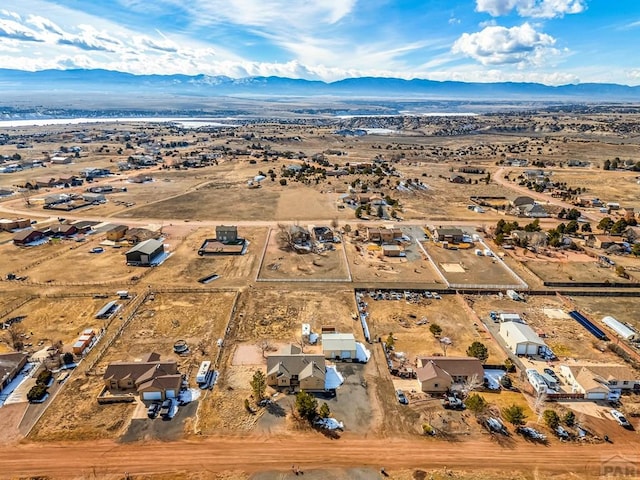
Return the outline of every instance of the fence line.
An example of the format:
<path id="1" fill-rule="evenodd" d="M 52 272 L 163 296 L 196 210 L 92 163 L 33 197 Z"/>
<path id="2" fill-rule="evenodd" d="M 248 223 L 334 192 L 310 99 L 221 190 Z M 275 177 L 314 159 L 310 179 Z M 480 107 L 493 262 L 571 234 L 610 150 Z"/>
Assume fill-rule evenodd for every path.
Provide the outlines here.
<path id="1" fill-rule="evenodd" d="M 121 334 L 126 327 L 136 315 L 138 310 L 143 303 L 147 300 L 149 296 L 153 294 L 149 289 L 142 294 L 137 296 L 130 304 L 131 310 L 127 318 L 123 320 L 121 324 L 109 340 L 106 340 L 101 346 L 94 359 L 91 363 L 85 370 L 85 372 L 89 372 L 93 370 L 97 364 L 103 357 L 108 349 Z"/>
<path id="2" fill-rule="evenodd" d="M 25 304 L 38 297 L 34 295 L 31 295 L 27 297 L 27 298 L 17 302 L 12 305 L 11 305 L 1 312 L 0 313 L 0 318 L 2 318 L 8 315 L 19 308 Z"/>

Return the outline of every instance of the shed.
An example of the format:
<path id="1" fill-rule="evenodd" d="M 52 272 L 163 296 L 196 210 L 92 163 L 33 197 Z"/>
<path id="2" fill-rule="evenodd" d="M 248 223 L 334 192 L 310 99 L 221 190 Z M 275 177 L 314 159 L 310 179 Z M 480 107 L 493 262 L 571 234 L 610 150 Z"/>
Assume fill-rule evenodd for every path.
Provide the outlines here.
<path id="1" fill-rule="evenodd" d="M 111 301 L 106 304 L 99 310 L 95 316 L 95 318 L 100 319 L 105 319 L 110 317 L 118 307 L 116 301 Z"/>
<path id="2" fill-rule="evenodd" d="M 519 314 L 513 313 L 500 313 L 499 316 L 500 322 L 516 322 L 523 323 L 521 318 Z"/>
<path id="3" fill-rule="evenodd" d="M 162 241 L 153 239 L 150 239 L 138 244 L 126 252 L 127 265 L 140 266 L 152 266 L 164 253 L 164 245 Z"/>
<path id="4" fill-rule="evenodd" d="M 500 334 L 511 351 L 518 355 L 537 355 L 541 349 L 546 346 L 543 340 L 527 325 L 518 322 L 508 321 L 500 324 Z"/>
<path id="5" fill-rule="evenodd" d="M 321 336 L 324 358 L 347 360 L 354 359 L 356 356 L 356 343 L 354 335 L 349 333 L 325 333 Z"/>
<path id="6" fill-rule="evenodd" d="M 401 246 L 397 245 L 383 245 L 382 248 L 383 254 L 384 256 L 393 257 L 400 257 L 404 255 L 404 250 Z"/>

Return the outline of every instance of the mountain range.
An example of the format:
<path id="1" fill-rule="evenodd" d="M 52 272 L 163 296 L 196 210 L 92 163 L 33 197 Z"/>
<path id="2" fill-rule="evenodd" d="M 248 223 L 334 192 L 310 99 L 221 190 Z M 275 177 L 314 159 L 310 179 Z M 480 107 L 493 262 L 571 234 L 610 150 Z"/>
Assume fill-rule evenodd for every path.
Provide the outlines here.
<path id="1" fill-rule="evenodd" d="M 421 79 L 406 80 L 397 78 L 360 77 L 328 82 L 278 77 L 251 77 L 236 79 L 223 76 L 190 75 L 139 75 L 107 70 L 47 70 L 32 72 L 18 70 L 0 69 L 0 89 L 4 94 L 11 93 L 12 98 L 36 92 L 48 92 L 52 95 L 58 94 L 75 94 L 96 92 L 101 94 L 116 93 L 120 95 L 170 95 L 203 97 L 240 96 L 261 98 L 270 97 L 319 97 L 396 99 L 495 100 L 593 102 L 640 102 L 640 86 L 592 83 L 551 86 L 535 83 L 504 82 L 500 83 L 472 83 L 452 81 L 436 81 Z"/>

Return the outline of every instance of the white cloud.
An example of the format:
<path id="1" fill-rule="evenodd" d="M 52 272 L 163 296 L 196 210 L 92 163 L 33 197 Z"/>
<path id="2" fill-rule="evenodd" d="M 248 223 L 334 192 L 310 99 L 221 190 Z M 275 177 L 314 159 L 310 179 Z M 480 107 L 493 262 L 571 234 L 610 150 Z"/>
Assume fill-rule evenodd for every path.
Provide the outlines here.
<path id="1" fill-rule="evenodd" d="M 557 56 L 560 52 L 553 47 L 555 40 L 551 35 L 538 32 L 527 22 L 522 25 L 509 28 L 498 26 L 489 26 L 476 33 L 464 33 L 453 45 L 452 52 L 465 55 L 485 65 L 517 64 L 521 66 L 530 65 L 539 65 L 545 63 L 550 57 Z"/>
<path id="2" fill-rule="evenodd" d="M 586 9 L 585 0 L 476 0 L 476 11 L 488 13 L 493 16 L 500 16 L 507 15 L 515 9 L 520 16 L 526 17 L 547 18 L 561 17 L 567 14 L 578 14 Z"/>

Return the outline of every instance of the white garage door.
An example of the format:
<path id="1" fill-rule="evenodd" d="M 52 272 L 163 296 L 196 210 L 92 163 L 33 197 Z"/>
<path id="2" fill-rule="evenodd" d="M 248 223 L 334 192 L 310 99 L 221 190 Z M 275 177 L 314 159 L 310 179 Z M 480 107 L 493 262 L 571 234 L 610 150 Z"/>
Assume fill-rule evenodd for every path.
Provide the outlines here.
<path id="1" fill-rule="evenodd" d="M 534 344 L 528 344 L 527 347 L 527 354 L 530 355 L 537 355 L 538 351 L 538 345 Z"/>
<path id="2" fill-rule="evenodd" d="M 592 392 L 587 394 L 586 395 L 586 399 L 591 400 L 605 400 L 608 394 L 604 393 L 596 392 Z"/>
<path id="3" fill-rule="evenodd" d="M 142 395 L 142 399 L 145 400 L 161 400 L 162 396 L 161 392 L 143 392 Z"/>
<path id="4" fill-rule="evenodd" d="M 352 358 L 351 352 L 349 351 L 342 351 L 340 355 L 341 359 L 348 359 Z"/>
<path id="5" fill-rule="evenodd" d="M 167 390 L 165 393 L 166 398 L 175 398 L 176 396 L 176 392 L 173 390 Z"/>
<path id="6" fill-rule="evenodd" d="M 515 353 L 518 355 L 526 355 L 527 353 L 527 344 L 523 343 L 519 343 L 521 344 L 517 344 Z"/>

